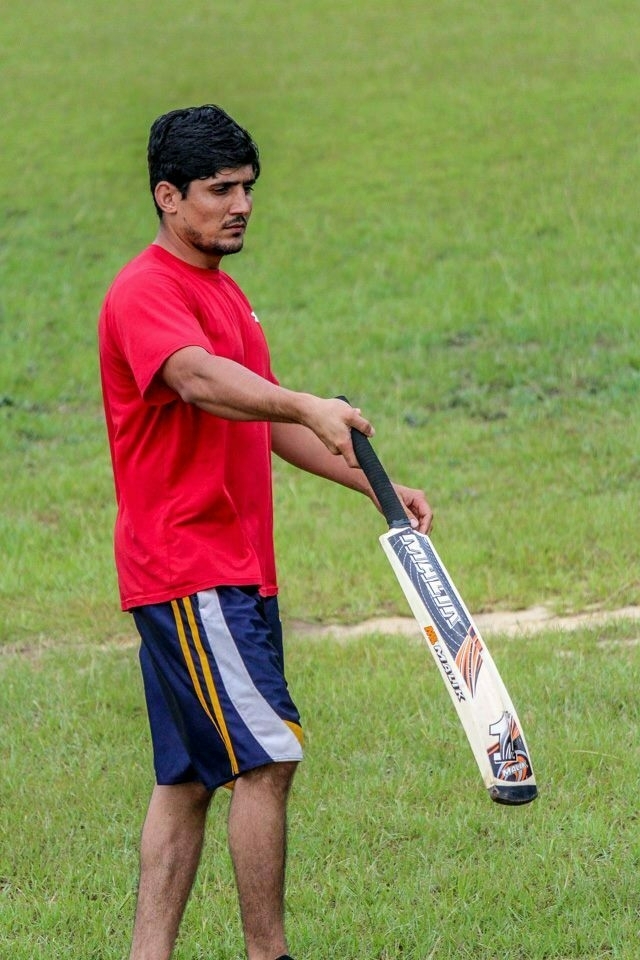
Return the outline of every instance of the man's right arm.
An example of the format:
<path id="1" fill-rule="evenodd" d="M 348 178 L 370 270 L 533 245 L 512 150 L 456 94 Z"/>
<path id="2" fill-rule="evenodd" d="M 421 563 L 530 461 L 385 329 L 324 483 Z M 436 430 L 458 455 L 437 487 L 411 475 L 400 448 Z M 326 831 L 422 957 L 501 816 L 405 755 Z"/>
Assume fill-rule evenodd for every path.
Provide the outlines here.
<path id="1" fill-rule="evenodd" d="M 351 468 L 357 466 L 350 431 L 353 426 L 370 437 L 373 433 L 371 423 L 360 415 L 360 411 L 337 399 L 323 399 L 307 393 L 292 391 L 274 384 L 230 359 L 216 356 L 197 346 L 189 346 L 178 350 L 167 359 L 162 368 L 162 379 L 187 403 L 194 404 L 214 416 L 232 420 L 262 420 L 274 422 L 303 424 L 314 432 L 333 455 L 342 455 Z"/>

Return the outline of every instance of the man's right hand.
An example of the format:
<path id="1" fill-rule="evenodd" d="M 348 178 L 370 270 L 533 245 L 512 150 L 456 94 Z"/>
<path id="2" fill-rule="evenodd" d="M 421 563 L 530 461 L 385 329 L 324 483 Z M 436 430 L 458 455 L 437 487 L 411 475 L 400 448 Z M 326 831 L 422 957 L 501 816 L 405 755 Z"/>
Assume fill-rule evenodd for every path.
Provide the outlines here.
<path id="1" fill-rule="evenodd" d="M 341 399 L 323 399 L 309 395 L 303 423 L 314 432 L 332 454 L 341 455 L 350 467 L 357 468 L 358 464 L 353 448 L 351 437 L 351 428 L 357 429 L 371 439 L 375 432 L 370 422 L 363 417 L 359 408 L 352 407 Z"/>

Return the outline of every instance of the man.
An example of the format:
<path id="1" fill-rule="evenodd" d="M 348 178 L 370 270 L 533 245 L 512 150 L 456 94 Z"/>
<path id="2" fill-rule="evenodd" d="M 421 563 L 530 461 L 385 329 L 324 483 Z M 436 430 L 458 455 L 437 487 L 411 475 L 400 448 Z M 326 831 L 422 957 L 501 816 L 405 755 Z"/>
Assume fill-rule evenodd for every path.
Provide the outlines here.
<path id="1" fill-rule="evenodd" d="M 372 496 L 353 454 L 350 428 L 372 435 L 370 422 L 343 401 L 288 390 L 276 382 L 259 320 L 241 290 L 219 267 L 222 257 L 241 251 L 252 206 L 252 190 L 261 170 L 258 151 L 249 134 L 220 108 L 209 105 L 170 112 L 156 120 L 151 129 L 148 152 L 150 186 L 160 222 L 156 240 L 120 272 L 106 296 L 99 323 L 102 386 L 118 506 L 115 549 L 122 608 L 132 612 L 141 638 L 140 657 L 153 744 L 156 780 L 142 834 L 140 880 L 130 960 L 167 960 L 171 955 L 201 853 L 207 809 L 216 788 L 232 785 L 227 837 L 235 873 L 248 960 L 281 960 L 288 957 L 283 916 L 287 796 L 297 764 L 302 758 L 300 718 L 285 681 L 272 534 L 271 452 L 302 468 Z M 428 531 L 432 515 L 422 491 L 398 486 L 398 492 L 419 530 Z"/>

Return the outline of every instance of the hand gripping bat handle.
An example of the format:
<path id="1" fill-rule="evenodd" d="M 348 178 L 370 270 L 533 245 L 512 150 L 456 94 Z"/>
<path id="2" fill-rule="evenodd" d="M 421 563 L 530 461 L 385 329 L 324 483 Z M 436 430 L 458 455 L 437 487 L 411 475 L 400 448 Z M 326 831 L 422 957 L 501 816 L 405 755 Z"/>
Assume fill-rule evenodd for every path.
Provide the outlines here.
<path id="1" fill-rule="evenodd" d="M 379 502 L 383 514 L 390 528 L 410 527 L 410 523 L 403 506 L 390 480 L 368 438 L 358 430 L 351 428 L 351 435 L 355 454 L 359 464 L 371 486 L 375 495 Z M 346 397 L 340 395 L 339 399 L 349 403 Z"/>

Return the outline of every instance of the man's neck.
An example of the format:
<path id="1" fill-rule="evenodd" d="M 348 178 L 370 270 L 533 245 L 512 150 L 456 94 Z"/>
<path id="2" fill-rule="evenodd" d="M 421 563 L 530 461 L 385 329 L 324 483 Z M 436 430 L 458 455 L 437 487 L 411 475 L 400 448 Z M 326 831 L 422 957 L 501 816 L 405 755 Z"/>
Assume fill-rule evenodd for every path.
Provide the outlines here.
<path id="1" fill-rule="evenodd" d="M 218 269 L 223 255 L 205 253 L 194 248 L 185 243 L 168 231 L 161 225 L 154 241 L 155 245 L 159 246 L 178 258 L 191 265 L 200 268 L 214 270 Z"/>

